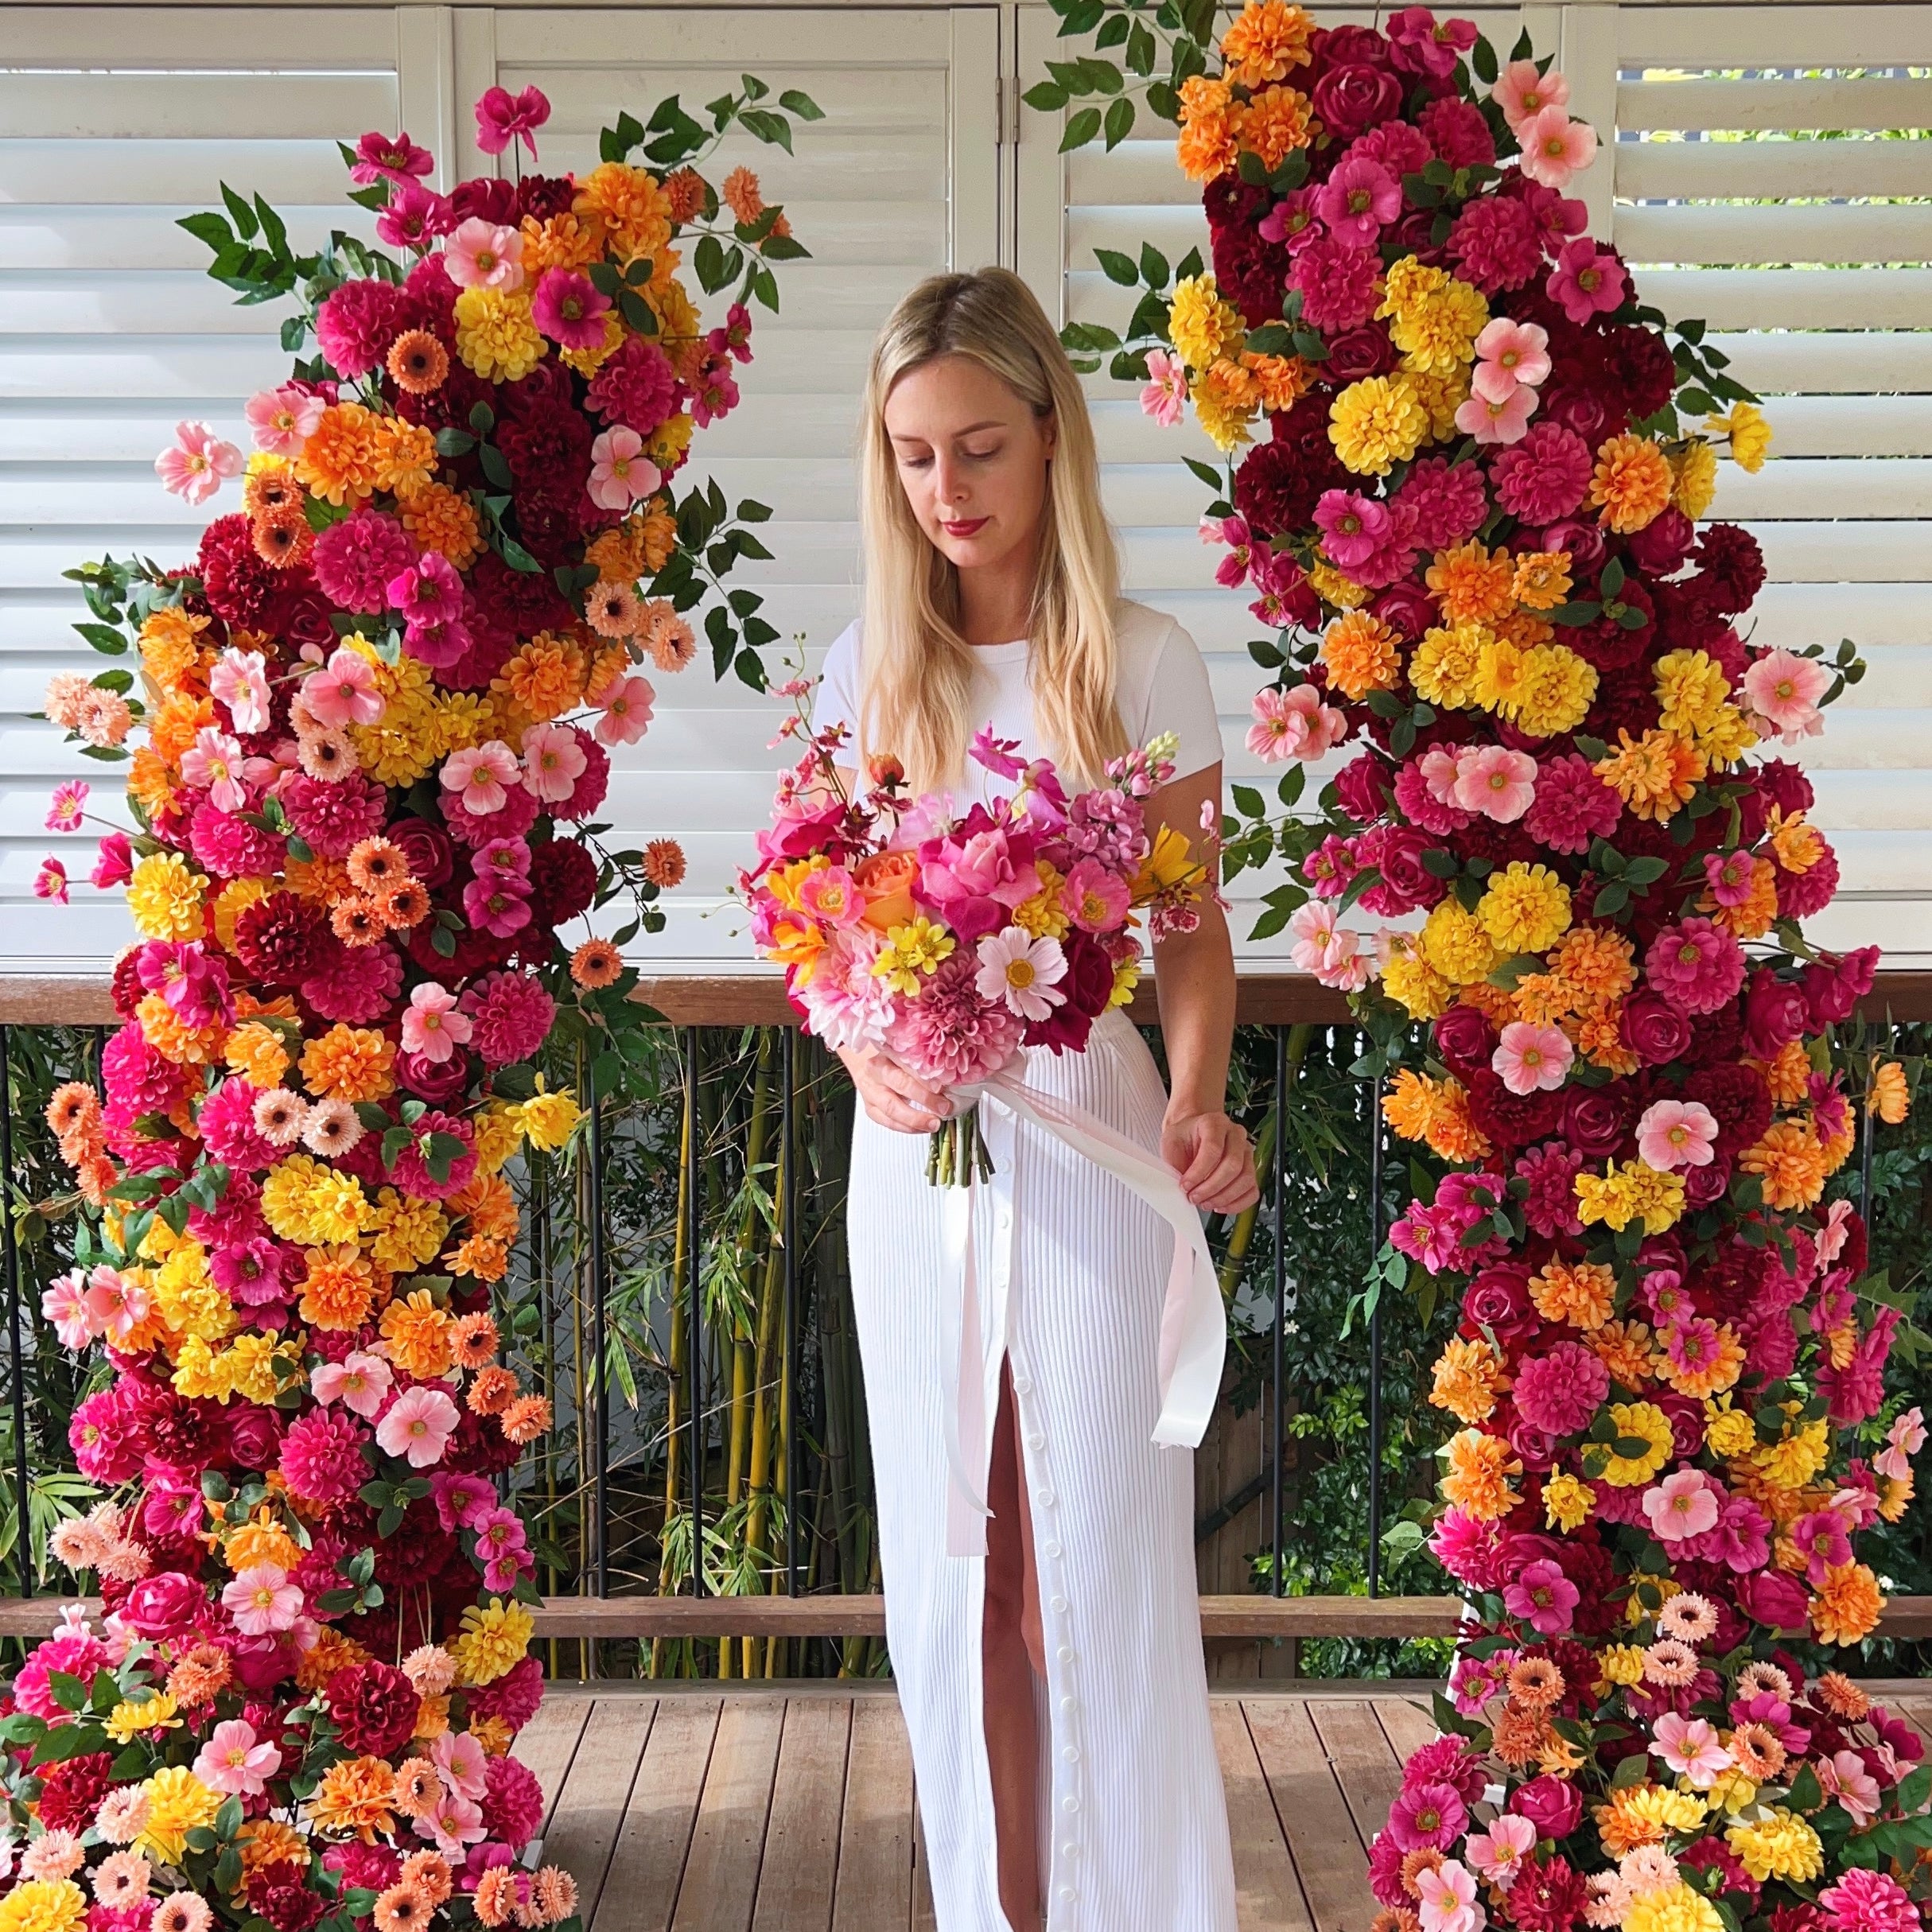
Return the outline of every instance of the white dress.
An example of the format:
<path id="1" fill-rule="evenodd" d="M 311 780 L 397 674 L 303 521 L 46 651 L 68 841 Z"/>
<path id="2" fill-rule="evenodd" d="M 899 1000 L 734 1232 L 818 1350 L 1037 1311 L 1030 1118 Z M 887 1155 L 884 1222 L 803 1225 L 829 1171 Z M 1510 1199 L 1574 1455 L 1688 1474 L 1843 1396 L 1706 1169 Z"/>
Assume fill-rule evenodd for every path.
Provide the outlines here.
<path id="1" fill-rule="evenodd" d="M 1235 1932 L 1235 1892 L 1224 1801 L 1209 1718 L 1194 1565 L 1192 1452 L 1150 1442 L 1160 1407 L 1156 1352 L 1173 1236 L 1160 1217 L 1102 1169 L 989 1098 L 980 1109 L 996 1178 L 974 1192 L 974 1234 L 985 1322 L 1002 1301 L 1033 1534 L 1048 1679 L 1035 1690 L 1040 1731 L 1040 1837 L 1048 1932 Z M 941 1401 L 957 1331 L 947 1324 L 945 1192 L 926 1184 L 924 1138 L 875 1126 L 861 1110 L 855 1130 L 847 1211 L 850 1262 L 876 1474 L 888 1645 L 914 1758 L 939 1932 L 1009 1932 L 999 1900 L 991 1783 L 985 1748 L 981 1655 L 985 1558 L 947 1554 L 949 1464 Z M 1120 711 L 1131 740 L 1176 731 L 1180 776 L 1220 760 L 1222 748 L 1205 667 L 1191 638 L 1168 618 L 1125 601 L 1118 608 Z M 1028 1052 L 1026 1083 L 1088 1110 L 1153 1151 L 1167 1097 L 1149 1052 L 1129 1020 L 1117 1011 L 1097 1024 L 1083 1055 Z M 1024 642 L 979 652 L 985 717 L 1035 752 Z M 814 721 L 857 721 L 857 647 L 850 630 L 832 647 Z"/>

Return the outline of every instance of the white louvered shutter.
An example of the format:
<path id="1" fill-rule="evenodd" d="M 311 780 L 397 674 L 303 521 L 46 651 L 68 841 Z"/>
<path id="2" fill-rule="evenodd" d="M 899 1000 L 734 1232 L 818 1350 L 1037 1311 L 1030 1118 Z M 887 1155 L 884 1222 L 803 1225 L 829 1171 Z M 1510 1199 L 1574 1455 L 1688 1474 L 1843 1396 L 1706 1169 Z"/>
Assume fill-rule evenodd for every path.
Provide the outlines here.
<path id="1" fill-rule="evenodd" d="M 781 313 L 753 308 L 752 363 L 741 371 L 741 407 L 694 438 L 692 461 L 674 487 L 713 476 L 733 505 L 748 496 L 773 511 L 760 533 L 775 562 L 740 564 L 728 581 L 759 590 L 784 651 L 803 632 L 814 663 L 857 609 L 856 410 L 872 341 L 895 301 L 926 274 L 989 262 L 996 254 L 997 24 L 989 8 L 885 12 L 839 7 L 817 11 L 497 11 L 492 56 L 465 37 L 488 31 L 490 16 L 458 14 L 457 64 L 467 100 L 493 76 L 513 92 L 534 82 L 552 101 L 553 119 L 540 139 L 543 166 L 586 171 L 597 163 L 596 134 L 624 108 L 640 119 L 674 90 L 694 112 L 752 72 L 777 92 L 801 89 L 826 112 L 823 121 L 795 125 L 795 154 L 734 134 L 705 168 L 713 181 L 740 162 L 758 172 L 768 201 L 780 201 L 812 259 L 778 265 Z M 722 896 L 768 814 L 774 772 L 787 755 L 768 746 L 784 708 L 730 678 L 714 683 L 702 639 L 699 659 L 675 677 L 649 673 L 659 698 L 651 729 L 636 746 L 617 748 L 607 812 L 628 839 L 677 836 L 692 861 L 689 883 L 663 901 L 670 924 L 647 947 L 653 970 L 752 966 L 738 910 Z"/>
<path id="2" fill-rule="evenodd" d="M 1771 580 L 1754 607 L 1756 639 L 1794 647 L 1851 636 L 1869 659 L 1868 675 L 1828 713 L 1825 735 L 1788 753 L 1808 768 L 1818 795 L 1815 818 L 1837 847 L 1843 873 L 1840 899 L 1806 929 L 1828 946 L 1880 943 L 1895 966 L 1932 952 L 1932 6 L 1617 8 L 1614 237 L 1646 297 L 1673 317 L 1705 317 L 1739 379 L 1761 393 L 1775 436 L 1771 461 L 1754 477 L 1724 461 L 1712 515 L 1744 523 L 1762 542 Z"/>

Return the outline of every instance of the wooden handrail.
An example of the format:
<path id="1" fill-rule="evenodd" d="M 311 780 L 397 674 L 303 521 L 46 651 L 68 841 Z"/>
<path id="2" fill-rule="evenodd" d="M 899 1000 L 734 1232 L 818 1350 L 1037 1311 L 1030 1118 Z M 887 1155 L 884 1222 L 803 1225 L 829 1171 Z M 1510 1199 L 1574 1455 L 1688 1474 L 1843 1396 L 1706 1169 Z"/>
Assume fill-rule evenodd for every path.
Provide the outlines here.
<path id="1" fill-rule="evenodd" d="M 635 997 L 678 1026 L 788 1025 L 797 1023 L 778 975 L 762 974 L 654 975 L 640 979 Z M 0 1025 L 115 1025 L 117 1022 L 105 978 L 59 978 L 0 975 Z M 1345 1024 L 1351 1018 L 1345 996 L 1298 972 L 1242 972 L 1238 974 L 1237 1019 L 1248 1024 Z M 1860 1016 L 1874 1022 L 1932 1020 L 1932 971 L 1881 971 L 1872 992 L 1860 1004 Z M 1157 1025 L 1159 1015 L 1151 986 L 1143 984 L 1128 1010 L 1137 1024 Z"/>

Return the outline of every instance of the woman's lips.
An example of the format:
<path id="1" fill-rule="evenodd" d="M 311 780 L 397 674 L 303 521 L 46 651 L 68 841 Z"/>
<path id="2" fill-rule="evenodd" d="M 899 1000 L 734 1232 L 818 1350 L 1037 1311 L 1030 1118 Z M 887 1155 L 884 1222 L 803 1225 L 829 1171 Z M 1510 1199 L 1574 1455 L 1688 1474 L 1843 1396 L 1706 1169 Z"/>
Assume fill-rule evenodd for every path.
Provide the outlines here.
<path id="1" fill-rule="evenodd" d="M 943 521 L 942 528 L 949 535 L 957 538 L 967 538 L 977 533 L 990 519 L 983 517 L 961 521 Z"/>

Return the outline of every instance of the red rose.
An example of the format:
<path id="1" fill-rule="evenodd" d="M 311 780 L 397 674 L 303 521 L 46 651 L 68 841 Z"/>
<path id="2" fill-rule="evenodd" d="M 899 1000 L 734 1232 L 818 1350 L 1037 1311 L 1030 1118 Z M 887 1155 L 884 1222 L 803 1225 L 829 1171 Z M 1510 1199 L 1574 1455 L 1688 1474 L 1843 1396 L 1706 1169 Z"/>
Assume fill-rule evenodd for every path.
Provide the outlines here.
<path id="1" fill-rule="evenodd" d="M 229 1425 L 228 1456 L 236 1464 L 250 1470 L 262 1471 L 274 1467 L 278 1460 L 282 1428 L 280 1413 L 273 1408 L 252 1405 L 238 1405 Z"/>
<path id="2" fill-rule="evenodd" d="M 1324 379 L 1339 387 L 1386 372 L 1395 366 L 1396 355 L 1385 326 L 1371 321 L 1328 338 L 1328 356 L 1322 367 Z"/>
<path id="3" fill-rule="evenodd" d="M 1568 1090 L 1564 1134 L 1572 1147 L 1589 1160 L 1604 1159 L 1613 1154 L 1621 1145 L 1629 1129 L 1631 1097 L 1613 1085 L 1596 1088 L 1574 1087 Z"/>
<path id="4" fill-rule="evenodd" d="M 447 882 L 452 872 L 452 846 L 446 835 L 428 821 L 420 818 L 404 818 L 395 824 L 385 835 L 403 851 L 411 874 L 426 887 L 433 890 Z"/>
<path id="5" fill-rule="evenodd" d="M 1521 1786 L 1510 1798 L 1507 1808 L 1511 1813 L 1528 1818 L 1537 1829 L 1538 1837 L 1562 1841 L 1576 1829 L 1581 1818 L 1582 1803 L 1580 1794 L 1571 1782 L 1545 1774 Z"/>
<path id="6" fill-rule="evenodd" d="M 1755 1622 L 1775 1630 L 1798 1633 L 1806 1629 L 1809 1599 L 1802 1583 L 1782 1572 L 1770 1569 L 1738 1575 L 1734 1585 L 1739 1605 Z"/>
<path id="7" fill-rule="evenodd" d="M 1436 608 L 1429 593 L 1420 585 L 1411 581 L 1395 584 L 1375 598 L 1370 608 L 1372 615 L 1401 633 L 1408 641 L 1415 642 L 1438 620 Z"/>
<path id="8" fill-rule="evenodd" d="M 1487 1017 L 1476 1007 L 1459 1004 L 1450 1008 L 1434 1022 L 1434 1034 L 1438 1050 L 1450 1070 L 1466 1079 L 1479 1068 L 1487 1068 L 1496 1044 L 1496 1035 Z"/>
<path id="9" fill-rule="evenodd" d="M 193 1578 L 178 1572 L 165 1572 L 141 1580 L 133 1586 L 121 1605 L 121 1617 L 136 1635 L 159 1642 L 177 1638 L 193 1629 L 201 1619 L 208 1600 L 204 1587 Z"/>
<path id="10" fill-rule="evenodd" d="M 1646 991 L 1634 994 L 1626 1003 L 1620 1015 L 1619 1032 L 1623 1041 L 1645 1066 L 1661 1066 L 1681 1056 L 1692 1044 L 1690 1020 L 1659 995 Z"/>
<path id="11" fill-rule="evenodd" d="M 1315 111 L 1331 134 L 1346 141 L 1400 111 L 1403 92 L 1399 80 L 1386 68 L 1353 62 L 1331 68 L 1315 84 L 1311 99 Z"/>
<path id="12" fill-rule="evenodd" d="M 460 1052 L 440 1063 L 417 1054 L 399 1054 L 395 1068 L 400 1083 L 431 1106 L 441 1106 L 465 1094 L 472 1080 L 469 1056 Z"/>
<path id="13" fill-rule="evenodd" d="M 1026 1044 L 1048 1047 L 1055 1052 L 1083 1051 L 1094 1016 L 1106 1009 L 1113 987 L 1114 965 L 1094 937 L 1075 927 L 1061 941 L 1069 969 L 1062 983 L 1066 1001 L 1044 1020 L 1028 1024 L 1024 1036 Z"/>
<path id="14" fill-rule="evenodd" d="M 1773 967 L 1760 966 L 1753 973 L 1745 1000 L 1743 1022 L 1744 1044 L 1750 1057 L 1762 1062 L 1770 1062 L 1784 1046 L 1803 1034 L 1809 1017 L 1805 989 L 1800 982 L 1780 980 Z"/>

